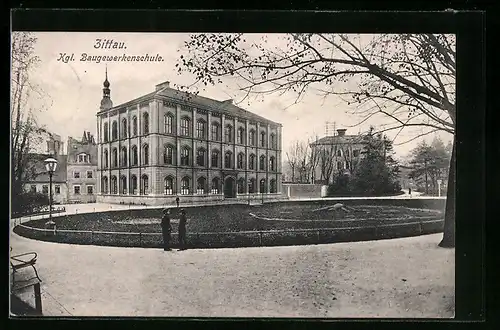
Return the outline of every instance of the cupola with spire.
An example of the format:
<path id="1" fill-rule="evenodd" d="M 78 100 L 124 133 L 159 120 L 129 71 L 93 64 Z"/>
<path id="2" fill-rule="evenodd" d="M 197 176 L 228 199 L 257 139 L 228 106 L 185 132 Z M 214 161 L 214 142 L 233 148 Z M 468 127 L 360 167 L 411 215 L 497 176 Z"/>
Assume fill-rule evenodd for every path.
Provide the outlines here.
<path id="1" fill-rule="evenodd" d="M 110 87 L 109 89 L 110 84 L 108 80 L 107 71 L 107 67 L 106 65 L 105 74 L 105 80 L 103 84 L 103 97 L 101 101 L 100 110 L 105 110 L 109 109 L 113 107 L 113 104 L 110 97 Z"/>

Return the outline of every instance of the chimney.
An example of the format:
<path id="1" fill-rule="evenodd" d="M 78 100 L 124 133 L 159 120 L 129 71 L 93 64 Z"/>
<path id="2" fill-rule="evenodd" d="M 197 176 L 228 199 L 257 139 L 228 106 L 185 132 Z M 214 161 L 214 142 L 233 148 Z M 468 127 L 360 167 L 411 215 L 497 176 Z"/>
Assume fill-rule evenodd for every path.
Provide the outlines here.
<path id="1" fill-rule="evenodd" d="M 169 88 L 169 81 L 166 81 L 156 85 L 155 91 L 158 91 L 165 88 Z"/>
<path id="2" fill-rule="evenodd" d="M 337 129 L 338 136 L 345 136 L 346 129 Z"/>

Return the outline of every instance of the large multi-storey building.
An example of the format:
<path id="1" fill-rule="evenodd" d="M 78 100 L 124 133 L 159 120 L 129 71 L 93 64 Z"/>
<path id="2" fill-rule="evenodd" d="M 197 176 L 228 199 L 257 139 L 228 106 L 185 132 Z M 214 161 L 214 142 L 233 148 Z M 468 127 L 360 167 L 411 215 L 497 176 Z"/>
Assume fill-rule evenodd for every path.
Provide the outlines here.
<path id="1" fill-rule="evenodd" d="M 81 141 L 70 137 L 68 138 L 67 151 L 67 173 L 68 199 L 69 203 L 87 203 L 96 201 L 96 188 L 97 166 L 97 146 L 94 137 L 88 132 L 84 131 Z"/>
<path id="2" fill-rule="evenodd" d="M 315 162 L 312 174 L 312 182 L 315 183 L 329 184 L 333 182 L 333 178 L 340 173 L 345 173 L 349 174 L 353 173 L 356 166 L 360 159 L 364 147 L 366 143 L 363 135 L 346 135 L 346 129 L 337 129 L 336 134 L 326 136 L 310 144 L 312 152 L 315 156 Z"/>
<path id="3" fill-rule="evenodd" d="M 279 198 L 281 194 L 281 173 L 282 125 L 235 106 L 231 100 L 219 101 L 171 89 L 168 82 L 161 83 L 150 93 L 115 107 L 110 98 L 110 86 L 106 73 L 100 110 L 97 114 L 98 178 L 98 202 L 156 205 L 174 203 L 177 196 L 181 202 L 211 200 L 221 200 L 226 198 L 263 199 Z"/>

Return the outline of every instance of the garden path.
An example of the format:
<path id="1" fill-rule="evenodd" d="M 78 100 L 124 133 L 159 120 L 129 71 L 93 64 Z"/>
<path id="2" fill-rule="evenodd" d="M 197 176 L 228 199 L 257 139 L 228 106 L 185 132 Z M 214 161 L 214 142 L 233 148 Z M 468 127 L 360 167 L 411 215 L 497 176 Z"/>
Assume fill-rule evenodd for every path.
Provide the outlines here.
<path id="1" fill-rule="evenodd" d="M 42 280 L 42 295 L 44 316 L 143 316 L 226 317 L 357 317 L 449 318 L 454 316 L 454 249 L 437 248 L 443 234 L 438 234 L 401 239 L 320 245 L 259 248 L 209 249 L 165 252 L 159 249 L 121 248 L 61 244 L 37 241 L 21 237 L 11 232 L 10 242 L 14 254 L 35 250 L 39 255 L 38 268 Z"/>

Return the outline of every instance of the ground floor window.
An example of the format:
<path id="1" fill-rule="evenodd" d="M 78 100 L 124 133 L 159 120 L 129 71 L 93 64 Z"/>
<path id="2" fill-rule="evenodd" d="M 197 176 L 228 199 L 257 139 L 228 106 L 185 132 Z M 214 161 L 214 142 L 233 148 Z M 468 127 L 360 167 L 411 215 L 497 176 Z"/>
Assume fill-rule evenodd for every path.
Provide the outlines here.
<path id="1" fill-rule="evenodd" d="M 204 177 L 200 177 L 197 181 L 197 194 L 205 194 L 206 179 Z"/>
<path id="2" fill-rule="evenodd" d="M 61 188 L 60 185 L 55 185 L 55 194 L 60 194 L 60 192 Z"/>
<path id="3" fill-rule="evenodd" d="M 255 193 L 255 179 L 251 179 L 248 185 L 248 192 L 251 193 Z"/>
<path id="4" fill-rule="evenodd" d="M 93 195 L 93 186 L 89 185 L 87 187 L 87 194 L 89 195 Z"/>
<path id="5" fill-rule="evenodd" d="M 219 191 L 220 183 L 218 178 L 214 178 L 212 181 L 211 192 L 211 194 L 219 194 Z"/>
<path id="6" fill-rule="evenodd" d="M 184 177 L 181 182 L 181 194 L 184 195 L 188 195 L 190 192 L 190 179 L 188 177 Z"/>
<path id="7" fill-rule="evenodd" d="M 141 194 L 147 195 L 149 190 L 149 184 L 148 177 L 147 175 L 143 175 L 141 178 Z"/>
<path id="8" fill-rule="evenodd" d="M 245 180 L 242 178 L 241 178 L 238 180 L 237 189 L 238 194 L 243 194 L 244 192 Z"/>
<path id="9" fill-rule="evenodd" d="M 165 194 L 168 195 L 173 195 L 174 192 L 173 187 L 173 179 L 172 177 L 168 177 L 166 178 L 165 179 Z"/>
<path id="10" fill-rule="evenodd" d="M 73 185 L 73 191 L 75 195 L 80 195 L 81 191 L 80 192 L 80 187 L 79 185 L 75 185 L 74 187 Z"/>
<path id="11" fill-rule="evenodd" d="M 265 179 L 261 179 L 260 182 L 260 193 L 265 193 L 266 191 L 266 183 Z"/>
<path id="12" fill-rule="evenodd" d="M 274 193 L 278 192 L 276 190 L 276 180 L 272 179 L 270 182 L 270 193 Z"/>
<path id="13" fill-rule="evenodd" d="M 42 193 L 44 194 L 48 194 L 48 185 L 43 185 L 42 188 Z"/>
<path id="14" fill-rule="evenodd" d="M 30 188 L 30 192 L 32 193 L 36 193 L 37 192 L 36 185 L 31 185 Z"/>

